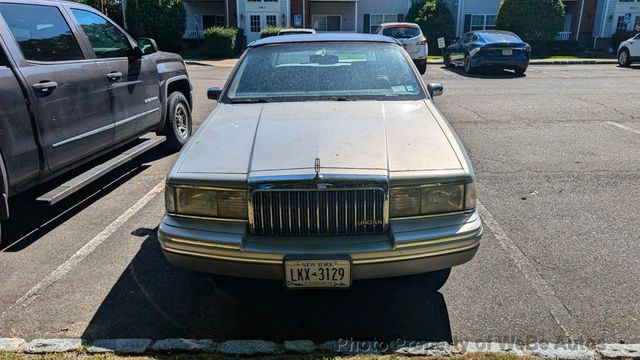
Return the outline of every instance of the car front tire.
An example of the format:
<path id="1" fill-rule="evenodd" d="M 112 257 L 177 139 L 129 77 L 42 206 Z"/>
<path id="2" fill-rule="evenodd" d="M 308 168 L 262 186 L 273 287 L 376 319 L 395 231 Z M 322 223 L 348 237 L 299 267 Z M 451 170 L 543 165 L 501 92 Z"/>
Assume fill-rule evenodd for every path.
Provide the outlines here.
<path id="1" fill-rule="evenodd" d="M 464 58 L 464 70 L 466 74 L 474 74 L 476 71 L 476 69 L 472 66 L 470 57 L 467 53 Z"/>
<path id="2" fill-rule="evenodd" d="M 451 61 L 451 60 L 450 56 L 446 55 L 445 55 L 443 59 L 445 67 L 447 68 L 451 68 L 455 66 L 454 65 Z"/>
<path id="3" fill-rule="evenodd" d="M 525 74 L 524 73 L 526 72 L 527 68 L 525 67 L 521 68 L 515 68 L 514 70 L 515 74 L 520 76 Z"/>
<path id="4" fill-rule="evenodd" d="M 618 57 L 618 62 L 621 67 L 629 67 L 631 64 L 631 58 L 628 49 L 624 48 L 619 52 Z"/>
<path id="5" fill-rule="evenodd" d="M 185 96 L 179 92 L 172 92 L 167 99 L 167 115 L 162 133 L 167 138 L 166 145 L 167 148 L 173 151 L 179 151 L 191 136 L 192 132 L 192 119 L 189 104 Z"/>

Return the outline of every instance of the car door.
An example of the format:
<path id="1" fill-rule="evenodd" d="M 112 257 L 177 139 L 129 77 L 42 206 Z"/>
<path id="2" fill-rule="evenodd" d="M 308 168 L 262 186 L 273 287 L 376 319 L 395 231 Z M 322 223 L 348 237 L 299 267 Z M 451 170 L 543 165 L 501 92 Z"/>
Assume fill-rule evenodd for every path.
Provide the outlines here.
<path id="1" fill-rule="evenodd" d="M 630 55 L 632 58 L 636 59 L 640 58 L 640 34 L 638 34 L 632 39 L 634 40 L 629 41 L 629 45 Z"/>
<path id="2" fill-rule="evenodd" d="M 34 105 L 41 139 L 45 149 L 47 165 L 50 170 L 58 170 L 113 144 L 114 136 L 114 123 L 112 119 L 106 80 L 99 66 L 92 60 L 85 58 L 87 50 L 77 40 L 77 34 L 64 15 L 64 11 L 57 2 L 32 0 L 27 3 L 19 0 L 15 0 L 11 3 L 0 3 L 0 31 L 11 34 L 13 38 L 6 42 L 10 52 L 16 56 L 17 72 L 30 93 L 31 101 Z"/>
<path id="3" fill-rule="evenodd" d="M 451 61 L 456 64 L 462 61 L 464 55 L 464 51 L 463 47 L 464 41 L 468 34 L 465 34 L 453 45 L 451 50 L 450 57 Z"/>
<path id="4" fill-rule="evenodd" d="M 145 56 L 135 54 L 134 50 L 135 42 L 103 15 L 85 8 L 75 8 L 71 6 L 70 11 L 86 36 L 84 38 L 95 54 L 96 60 L 109 83 L 109 92 L 115 125 L 115 142 L 121 142 L 136 137 L 142 132 L 157 125 L 161 118 L 158 74 L 154 64 Z"/>

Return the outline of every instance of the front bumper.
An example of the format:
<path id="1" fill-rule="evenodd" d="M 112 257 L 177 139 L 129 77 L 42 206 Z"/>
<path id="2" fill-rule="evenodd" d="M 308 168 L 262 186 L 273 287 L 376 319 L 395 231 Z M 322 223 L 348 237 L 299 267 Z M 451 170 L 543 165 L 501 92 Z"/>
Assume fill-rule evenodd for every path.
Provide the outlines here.
<path id="1" fill-rule="evenodd" d="M 417 274 L 443 269 L 462 264 L 472 259 L 478 248 L 483 229 L 479 215 L 475 212 L 437 217 L 391 221 L 389 233 L 339 237 L 279 237 L 255 236 L 249 233 L 247 222 L 231 222 L 184 218 L 166 215 L 159 227 L 158 238 L 167 259 L 176 266 L 195 271 L 242 277 L 281 280 L 284 275 L 283 258 L 288 255 L 316 256 L 339 255 L 349 255 L 353 261 L 352 273 L 354 279 L 382 278 Z"/>

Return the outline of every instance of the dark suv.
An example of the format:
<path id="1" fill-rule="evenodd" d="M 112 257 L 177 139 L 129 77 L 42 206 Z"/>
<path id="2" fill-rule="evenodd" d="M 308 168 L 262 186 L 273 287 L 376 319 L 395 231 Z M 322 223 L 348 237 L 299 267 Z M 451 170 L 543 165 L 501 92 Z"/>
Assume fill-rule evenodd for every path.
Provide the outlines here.
<path id="1" fill-rule="evenodd" d="M 159 51 L 153 39 L 135 40 L 116 24 L 95 9 L 74 2 L 30 0 L 0 1 L 0 220 L 9 218 L 8 198 L 131 142 L 138 140 L 138 144 L 57 188 L 38 199 L 50 204 L 55 203 L 95 178 L 137 155 L 163 142 L 172 149 L 179 150 L 192 133 L 191 109 L 192 105 L 191 86 L 184 62 L 180 56 Z M 143 141 L 138 139 L 147 132 L 156 132 L 160 136 L 152 136 Z"/>

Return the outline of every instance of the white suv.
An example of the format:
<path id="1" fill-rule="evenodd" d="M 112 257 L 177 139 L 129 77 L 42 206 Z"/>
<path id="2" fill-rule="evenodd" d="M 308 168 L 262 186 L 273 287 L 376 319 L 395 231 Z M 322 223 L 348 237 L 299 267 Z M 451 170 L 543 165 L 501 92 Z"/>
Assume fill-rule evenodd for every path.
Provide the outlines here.
<path id="1" fill-rule="evenodd" d="M 627 40 L 622 42 L 619 47 L 618 52 L 618 62 L 620 66 L 625 67 L 629 66 L 634 62 L 640 62 L 640 34 L 637 34 L 636 36 Z"/>
<path id="2" fill-rule="evenodd" d="M 419 25 L 412 23 L 397 23 L 382 23 L 374 33 L 392 37 L 398 40 L 411 57 L 419 71 L 422 75 L 426 72 L 428 52 L 428 46 L 426 37 L 423 34 Z"/>

